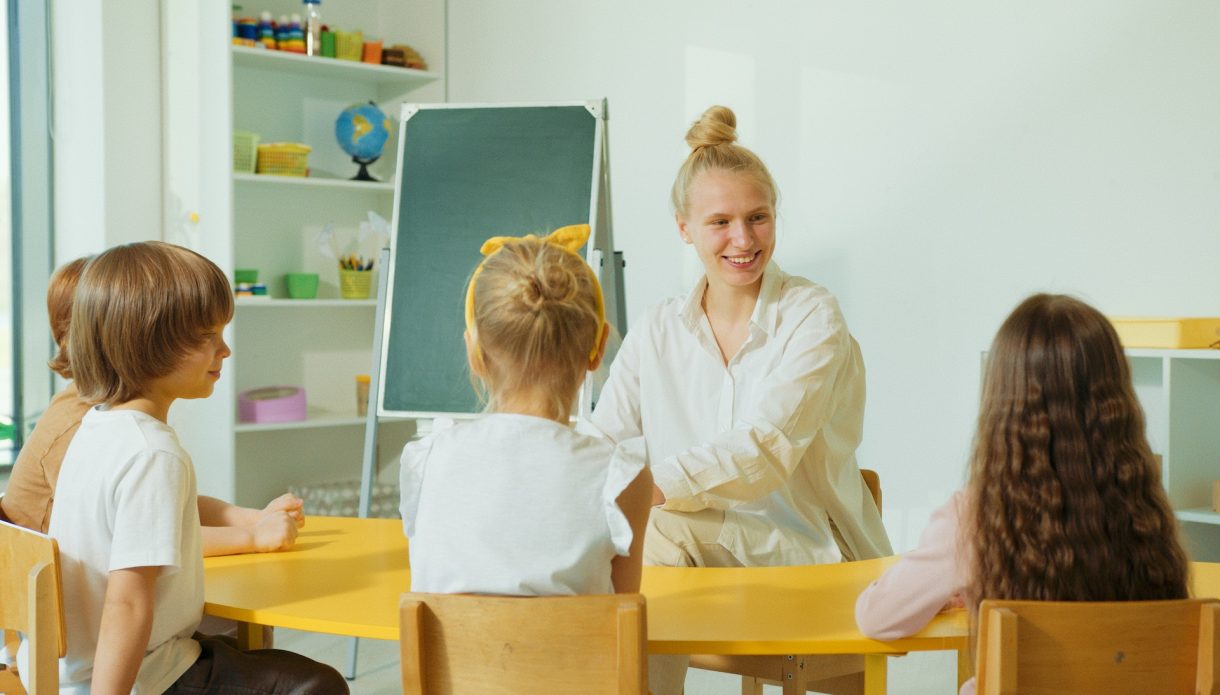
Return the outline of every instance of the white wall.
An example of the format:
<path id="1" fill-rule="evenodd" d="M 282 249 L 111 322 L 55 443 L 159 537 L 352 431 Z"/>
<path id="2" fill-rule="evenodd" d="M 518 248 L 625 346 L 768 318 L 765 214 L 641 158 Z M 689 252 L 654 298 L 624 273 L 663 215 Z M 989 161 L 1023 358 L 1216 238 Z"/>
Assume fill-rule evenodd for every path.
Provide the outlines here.
<path id="1" fill-rule="evenodd" d="M 124 242 L 161 238 L 161 140 L 160 17 L 158 0 L 52 0 L 52 30 L 54 122 L 55 250 L 56 264 Z"/>
<path id="2" fill-rule="evenodd" d="M 913 545 L 929 511 L 961 483 L 976 407 L 980 355 L 1006 313 L 1026 294 L 1040 290 L 1075 292 L 1110 314 L 1219 315 L 1220 188 L 1220 6 L 1213 2 L 1037 1 L 1023 3 L 767 1 L 751 4 L 722 0 L 579 2 L 557 0 L 505 3 L 450 0 L 450 100 L 479 102 L 609 98 L 616 245 L 626 252 L 628 316 L 688 286 L 698 265 L 677 239 L 666 200 L 672 177 L 686 152 L 681 135 L 704 107 L 721 101 L 737 110 L 742 139 L 768 162 L 781 187 L 781 229 L 776 259 L 786 269 L 821 282 L 837 293 L 869 368 L 869 402 L 861 464 L 879 470 L 886 496 L 885 517 L 898 550 Z"/>

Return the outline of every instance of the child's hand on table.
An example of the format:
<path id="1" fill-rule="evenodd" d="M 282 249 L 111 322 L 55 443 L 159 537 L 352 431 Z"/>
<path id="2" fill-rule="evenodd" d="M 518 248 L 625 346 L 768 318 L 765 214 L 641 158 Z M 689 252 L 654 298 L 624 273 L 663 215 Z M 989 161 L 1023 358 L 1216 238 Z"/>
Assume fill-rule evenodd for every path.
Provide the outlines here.
<path id="1" fill-rule="evenodd" d="M 257 552 L 272 552 L 291 549 L 294 545 L 298 532 L 298 522 L 287 512 L 280 510 L 265 513 L 258 521 L 252 529 L 253 543 Z"/>
<path id="2" fill-rule="evenodd" d="M 278 512 L 283 512 L 293 519 L 297 527 L 303 526 L 305 522 L 305 517 L 303 511 L 303 500 L 299 498 L 291 493 L 285 493 L 267 504 L 259 515 L 259 523 L 263 519 Z"/>

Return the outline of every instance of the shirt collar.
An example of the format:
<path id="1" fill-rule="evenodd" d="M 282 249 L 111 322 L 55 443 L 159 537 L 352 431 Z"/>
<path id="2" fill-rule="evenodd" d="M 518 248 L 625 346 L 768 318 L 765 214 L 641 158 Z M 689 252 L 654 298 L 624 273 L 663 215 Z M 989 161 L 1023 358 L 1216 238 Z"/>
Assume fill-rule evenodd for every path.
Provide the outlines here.
<path id="1" fill-rule="evenodd" d="M 784 272 L 772 261 L 765 267 L 759 294 L 750 321 L 771 336 L 775 334 L 778 318 L 778 300 Z M 705 274 L 696 284 L 687 297 L 679 312 L 683 325 L 692 332 L 696 332 L 704 314 L 701 304 L 708 282 Z"/>

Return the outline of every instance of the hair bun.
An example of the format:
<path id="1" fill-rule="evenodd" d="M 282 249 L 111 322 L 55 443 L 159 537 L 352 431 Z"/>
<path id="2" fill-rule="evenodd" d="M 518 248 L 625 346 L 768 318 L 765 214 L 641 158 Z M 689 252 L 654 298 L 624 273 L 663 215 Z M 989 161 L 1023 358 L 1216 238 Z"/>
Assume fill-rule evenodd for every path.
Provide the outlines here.
<path id="1" fill-rule="evenodd" d="M 537 311 L 547 302 L 567 302 L 575 295 L 579 280 L 571 270 L 556 264 L 540 262 L 532 271 L 522 279 L 522 298 L 526 305 Z M 546 260 L 548 254 L 544 252 L 540 257 L 540 261 Z"/>
<path id="2" fill-rule="evenodd" d="M 695 123 L 691 126 L 686 135 L 685 140 L 692 150 L 696 150 L 702 147 L 712 147 L 735 142 L 737 138 L 735 114 L 730 108 L 716 105 L 707 109 Z"/>

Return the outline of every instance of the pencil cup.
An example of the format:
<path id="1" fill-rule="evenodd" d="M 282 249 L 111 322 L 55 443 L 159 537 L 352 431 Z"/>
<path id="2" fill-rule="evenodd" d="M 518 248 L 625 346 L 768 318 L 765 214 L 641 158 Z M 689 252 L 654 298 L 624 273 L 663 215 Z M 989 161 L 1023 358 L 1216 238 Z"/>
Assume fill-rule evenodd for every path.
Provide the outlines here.
<path id="1" fill-rule="evenodd" d="M 356 398 L 357 416 L 364 417 L 367 413 L 367 408 L 371 378 L 370 375 L 364 374 L 356 375 Z"/>
<path id="2" fill-rule="evenodd" d="M 369 299 L 372 282 L 371 279 L 373 274 L 372 270 L 349 270 L 340 268 L 339 273 L 340 296 L 345 299 Z"/>
<path id="3" fill-rule="evenodd" d="M 317 295 L 317 291 L 319 282 L 319 275 L 316 273 L 288 273 L 285 277 L 288 297 L 294 299 L 315 299 Z"/>

